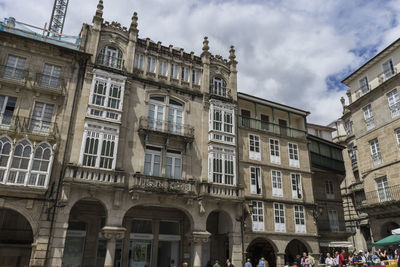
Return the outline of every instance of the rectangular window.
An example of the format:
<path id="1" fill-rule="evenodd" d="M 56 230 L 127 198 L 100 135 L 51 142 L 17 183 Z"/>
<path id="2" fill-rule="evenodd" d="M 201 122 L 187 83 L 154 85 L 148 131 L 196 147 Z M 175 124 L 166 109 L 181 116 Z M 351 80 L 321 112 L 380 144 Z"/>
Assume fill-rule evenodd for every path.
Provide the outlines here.
<path id="1" fill-rule="evenodd" d="M 82 146 L 83 151 L 82 156 L 82 166 L 103 168 L 104 169 L 114 169 L 115 167 L 116 156 L 118 144 L 118 129 L 98 125 L 94 125 L 88 124 L 84 132 Z"/>
<path id="2" fill-rule="evenodd" d="M 382 177 L 375 180 L 376 182 L 377 190 L 378 192 L 379 202 L 391 201 L 391 195 L 390 190 L 388 184 L 387 178 L 386 177 Z"/>
<path id="3" fill-rule="evenodd" d="M 171 64 L 171 72 L 170 74 L 171 78 L 176 79 L 178 79 L 179 69 L 180 69 L 178 65 L 174 64 Z"/>
<path id="4" fill-rule="evenodd" d="M 294 143 L 288 143 L 289 157 L 289 165 L 290 167 L 294 167 L 299 168 L 300 166 L 299 160 L 299 156 L 298 145 Z"/>
<path id="5" fill-rule="evenodd" d="M 166 161 L 166 177 L 171 178 L 177 179 L 181 179 L 182 167 L 182 159 L 181 152 L 177 151 L 169 150 L 167 150 Z"/>
<path id="6" fill-rule="evenodd" d="M 250 167 L 250 188 L 251 194 L 261 194 L 262 192 L 262 185 L 261 172 L 261 168 L 257 167 Z"/>
<path id="7" fill-rule="evenodd" d="M 398 146 L 400 149 L 400 129 L 396 129 L 395 133 Z M 0 97 L 0 108 L 1 106 L 1 95 Z"/>
<path id="8" fill-rule="evenodd" d="M 161 148 L 150 146 L 146 146 L 145 160 L 144 167 L 144 173 L 145 175 L 156 176 L 161 176 L 161 158 L 162 160 L 161 152 Z"/>
<path id="9" fill-rule="evenodd" d="M 350 147 L 348 150 L 349 156 L 351 160 L 352 165 L 353 164 L 356 164 L 357 162 L 356 150 L 355 147 Z"/>
<path id="10" fill-rule="evenodd" d="M 90 104 L 98 106 L 105 108 L 120 110 L 122 109 L 123 91 L 124 82 L 117 80 L 100 76 L 96 76 L 93 81 Z M 107 116 L 105 117 L 113 119 L 115 115 Z M 100 112 L 99 115 L 103 115 L 103 112 Z M 91 113 L 92 115 L 96 115 L 96 113 Z"/>
<path id="11" fill-rule="evenodd" d="M 233 185 L 236 183 L 235 174 L 235 158 L 234 151 L 235 150 L 221 147 L 211 146 L 210 148 L 211 150 L 208 155 L 209 161 L 209 181 L 215 183 L 225 184 L 229 185 Z"/>
<path id="12" fill-rule="evenodd" d="M 34 108 L 32 115 L 30 126 L 30 131 L 34 132 L 43 133 L 47 133 L 51 131 L 51 123 L 53 115 L 54 110 L 54 106 L 55 105 L 38 102 L 36 102 Z"/>
<path id="13" fill-rule="evenodd" d="M 59 85 L 61 71 L 61 67 L 53 65 L 47 64 L 45 64 L 44 67 L 42 75 L 40 81 L 40 86 L 45 87 L 53 88 L 57 88 Z"/>
<path id="14" fill-rule="evenodd" d="M 325 180 L 325 187 L 326 197 L 327 199 L 331 199 L 331 200 L 335 198 L 334 191 L 333 182 L 331 180 L 327 180 L 326 182 Z"/>
<path id="15" fill-rule="evenodd" d="M 305 215 L 304 208 L 303 206 L 299 205 L 294 205 L 294 212 L 295 228 L 295 232 L 298 233 L 306 233 Z"/>
<path id="16" fill-rule="evenodd" d="M 147 72 L 154 73 L 155 73 L 156 69 L 156 58 L 151 57 L 147 57 Z"/>
<path id="17" fill-rule="evenodd" d="M 281 164 L 280 151 L 280 147 L 279 140 L 277 139 L 271 139 L 273 138 L 269 139 L 270 147 L 270 159 L 271 163 L 277 164 Z"/>
<path id="18" fill-rule="evenodd" d="M 166 76 L 167 76 L 168 64 L 168 62 L 160 60 L 159 63 L 159 69 L 158 71 L 159 75 Z"/>
<path id="19" fill-rule="evenodd" d="M 7 127 L 11 125 L 13 114 L 16 104 L 17 99 L 15 97 L 11 97 L 2 95 L 0 95 L 0 125 L 4 126 L 8 126 Z"/>
<path id="20" fill-rule="evenodd" d="M 145 58 L 143 54 L 135 54 L 134 63 L 134 68 L 142 70 L 144 70 L 144 58 Z"/>
<path id="21" fill-rule="evenodd" d="M 229 110 L 221 109 L 214 106 L 210 109 L 210 119 L 209 124 L 210 130 L 221 131 L 230 134 L 234 134 L 233 113 L 233 111 Z"/>
<path id="22" fill-rule="evenodd" d="M 285 219 L 285 208 L 284 204 L 278 203 L 274 203 L 274 214 L 275 228 L 275 232 L 286 232 Z"/>
<path id="23" fill-rule="evenodd" d="M 250 134 L 248 135 L 249 141 L 249 159 L 251 160 L 255 160 L 260 161 L 261 159 L 260 141 L 260 137 L 257 135 Z"/>
<path id="24" fill-rule="evenodd" d="M 398 94 L 397 89 L 395 89 L 388 93 L 387 96 L 389 104 L 389 108 L 391 112 L 392 118 L 394 118 L 400 115 L 400 103 Z"/>
<path id="25" fill-rule="evenodd" d="M 363 109 L 366 125 L 367 130 L 371 130 L 371 129 L 375 128 L 374 117 L 373 117 L 371 105 L 370 104 L 363 108 Z"/>
<path id="26" fill-rule="evenodd" d="M 164 126 L 164 108 L 165 104 L 163 102 L 155 100 L 150 100 L 148 114 L 148 126 L 150 129 L 163 130 Z M 164 99 L 161 100 L 164 101 Z"/>
<path id="27" fill-rule="evenodd" d="M 95 82 L 92 99 L 92 104 L 102 106 L 104 106 L 106 97 L 106 93 L 107 83 L 106 81 L 99 80 L 95 80 Z"/>
<path id="28" fill-rule="evenodd" d="M 196 70 L 192 70 L 192 83 L 196 85 L 200 85 L 200 78 L 201 72 L 200 72 Z"/>
<path id="29" fill-rule="evenodd" d="M 329 220 L 330 228 L 332 232 L 338 232 L 339 230 L 339 226 L 338 215 L 336 210 L 328 210 L 328 216 Z"/>
<path id="30" fill-rule="evenodd" d="M 282 119 L 278 119 L 279 128 L 280 132 L 281 135 L 288 136 L 289 130 L 287 126 L 287 121 Z"/>
<path id="31" fill-rule="evenodd" d="M 181 67 L 181 80 L 185 82 L 189 82 L 189 68 L 185 67 Z"/>
<path id="32" fill-rule="evenodd" d="M 252 213 L 252 230 L 255 231 L 264 231 L 264 209 L 263 202 L 261 201 L 252 201 L 253 212 Z"/>
<path id="33" fill-rule="evenodd" d="M 349 134 L 349 136 L 353 134 L 352 123 L 351 121 L 347 121 L 346 124 L 346 130 L 348 136 Z"/>
<path id="34" fill-rule="evenodd" d="M 379 145 L 378 140 L 379 139 L 375 139 L 369 142 L 370 144 L 371 154 L 374 165 L 378 165 L 382 163 L 382 159 Z"/>
<path id="35" fill-rule="evenodd" d="M 27 59 L 10 55 L 8 57 L 3 76 L 5 78 L 11 79 L 20 80 L 24 78 L 24 69 L 26 60 Z"/>
<path id="36" fill-rule="evenodd" d="M 250 129 L 251 121 L 251 112 L 249 110 L 241 109 L 242 125 L 242 126 L 249 127 Z"/>
<path id="37" fill-rule="evenodd" d="M 360 88 L 359 87 L 360 92 L 360 96 L 361 96 L 369 92 L 370 90 L 368 80 L 366 76 L 364 77 L 363 78 L 359 80 L 359 84 Z"/>
<path id="38" fill-rule="evenodd" d="M 233 118 L 232 113 L 228 112 L 225 111 L 224 114 L 224 132 L 228 133 L 232 133 L 233 131 Z"/>
<path id="39" fill-rule="evenodd" d="M 291 173 L 291 177 L 292 193 L 292 198 L 295 199 L 302 199 L 302 190 L 301 175 L 297 173 Z"/>
<path id="40" fill-rule="evenodd" d="M 267 115 L 261 114 L 260 118 L 261 124 L 261 130 L 269 131 L 269 116 Z"/>
<path id="41" fill-rule="evenodd" d="M 271 174 L 272 190 L 272 195 L 275 196 L 281 197 L 283 196 L 282 181 L 282 173 L 279 171 L 275 170 L 271 170 Z"/>
<path id="42" fill-rule="evenodd" d="M 383 70 L 384 78 L 387 79 L 391 77 L 395 74 L 395 70 L 394 68 L 392 59 L 388 59 L 390 60 L 385 61 L 382 65 Z"/>

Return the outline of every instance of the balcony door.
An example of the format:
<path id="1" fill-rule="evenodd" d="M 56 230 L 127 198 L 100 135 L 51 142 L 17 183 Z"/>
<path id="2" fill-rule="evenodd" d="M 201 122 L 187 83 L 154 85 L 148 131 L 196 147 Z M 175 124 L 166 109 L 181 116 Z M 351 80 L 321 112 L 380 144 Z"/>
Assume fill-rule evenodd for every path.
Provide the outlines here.
<path id="1" fill-rule="evenodd" d="M 16 100 L 18 100 L 14 97 L 12 97 L 0 95 L 0 121 L 2 126 L 10 126 L 12 119 L 13 114 L 16 104 Z"/>
<path id="2" fill-rule="evenodd" d="M 171 98 L 169 102 L 168 113 L 168 130 L 169 132 L 181 134 L 183 129 L 182 124 L 183 126 L 183 105 L 180 103 L 172 99 Z"/>
<path id="3" fill-rule="evenodd" d="M 150 129 L 159 130 L 163 130 L 164 118 L 164 112 L 165 106 L 164 101 L 164 97 L 152 97 L 149 104 L 148 121 L 148 125 Z"/>
<path id="4" fill-rule="evenodd" d="M 378 190 L 379 202 L 390 201 L 391 199 L 391 195 L 389 190 L 387 178 L 385 177 L 380 178 L 376 179 L 377 188 Z"/>
<path id="5" fill-rule="evenodd" d="M 35 132 L 43 132 L 47 133 L 50 132 L 51 128 L 51 122 L 53 114 L 54 109 L 54 105 L 38 102 L 36 102 L 35 105 L 32 116 L 30 126 L 30 131 Z"/>
<path id="6" fill-rule="evenodd" d="M 53 88 L 57 88 L 59 84 L 59 80 L 61 72 L 61 67 L 48 64 L 45 64 L 41 81 L 41 86 Z"/>

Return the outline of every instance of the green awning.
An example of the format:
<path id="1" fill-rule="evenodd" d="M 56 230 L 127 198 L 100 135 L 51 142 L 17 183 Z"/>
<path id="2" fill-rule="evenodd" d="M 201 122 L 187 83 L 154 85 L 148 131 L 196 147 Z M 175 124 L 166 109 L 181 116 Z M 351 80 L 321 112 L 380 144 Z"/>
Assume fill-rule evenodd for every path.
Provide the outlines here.
<path id="1" fill-rule="evenodd" d="M 400 245 L 400 235 L 392 235 L 385 238 L 373 243 L 373 246 L 385 246 L 396 245 Z"/>

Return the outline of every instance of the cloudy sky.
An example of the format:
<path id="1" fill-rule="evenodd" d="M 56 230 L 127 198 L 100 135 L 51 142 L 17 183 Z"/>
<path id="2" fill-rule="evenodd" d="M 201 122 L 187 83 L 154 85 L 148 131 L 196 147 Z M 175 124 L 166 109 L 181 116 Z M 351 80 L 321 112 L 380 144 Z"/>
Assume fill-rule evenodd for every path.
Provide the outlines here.
<path id="1" fill-rule="evenodd" d="M 349 73 L 386 46 L 400 37 L 400 0 L 297 0 L 289 1 L 267 0 L 125 0 L 104 0 L 104 18 L 109 21 L 115 20 L 128 27 L 133 11 L 139 12 L 139 36 L 183 48 L 188 52 L 193 51 L 197 54 L 201 53 L 203 36 L 209 36 L 211 52 L 227 58 L 230 44 L 235 45 L 238 63 L 238 87 L 240 91 L 310 111 L 309 122 L 328 124 L 341 114 L 340 96 L 345 96 L 346 87 L 339 83 Z M 12 16 L 19 20 L 30 24 L 43 26 L 49 20 L 54 0 L 0 0 L 0 18 Z M 91 23 L 98 0 L 69 0 L 69 4 L 64 33 L 78 35 L 83 22 Z"/>

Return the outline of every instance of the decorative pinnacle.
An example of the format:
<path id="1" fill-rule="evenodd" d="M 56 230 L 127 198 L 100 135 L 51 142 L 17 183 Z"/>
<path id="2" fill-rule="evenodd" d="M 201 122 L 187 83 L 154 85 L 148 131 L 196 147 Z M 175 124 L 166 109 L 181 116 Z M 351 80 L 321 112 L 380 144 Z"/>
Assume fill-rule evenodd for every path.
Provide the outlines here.
<path id="1" fill-rule="evenodd" d="M 343 109 L 345 106 L 345 100 L 343 96 L 340 98 L 341 105 L 342 103 Z"/>
<path id="2" fill-rule="evenodd" d="M 94 16 L 98 17 L 102 17 L 103 11 L 102 11 L 104 8 L 103 4 L 103 0 L 99 0 L 99 2 L 97 6 L 96 15 Z"/>
<path id="3" fill-rule="evenodd" d="M 205 52 L 208 52 L 209 51 L 209 47 L 208 43 L 209 44 L 208 38 L 206 35 L 204 38 L 203 44 L 203 48 L 201 49 Z"/>
<path id="4" fill-rule="evenodd" d="M 137 12 L 134 12 L 132 17 L 131 22 L 130 29 L 132 29 L 136 30 L 138 25 L 138 21 L 137 23 L 138 19 Z"/>
<path id="5" fill-rule="evenodd" d="M 234 61 L 236 57 L 235 54 L 235 50 L 233 45 L 230 46 L 230 52 L 229 50 L 230 54 L 229 58 L 231 60 L 229 61 Z"/>

